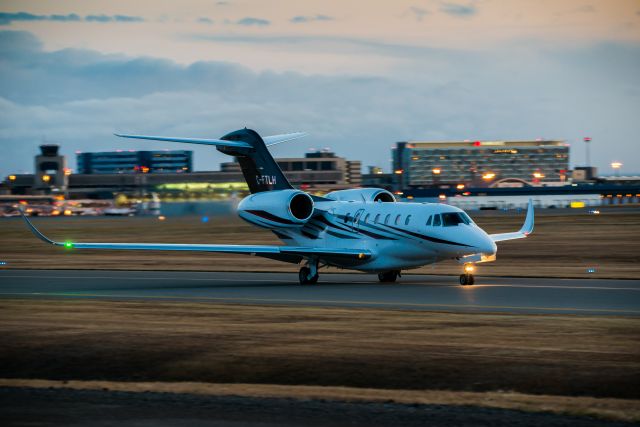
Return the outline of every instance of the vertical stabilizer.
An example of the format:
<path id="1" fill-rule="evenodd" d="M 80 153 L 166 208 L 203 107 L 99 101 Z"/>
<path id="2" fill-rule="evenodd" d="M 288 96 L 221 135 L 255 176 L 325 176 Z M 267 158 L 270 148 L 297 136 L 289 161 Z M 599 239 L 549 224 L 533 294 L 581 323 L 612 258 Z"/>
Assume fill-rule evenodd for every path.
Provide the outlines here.
<path id="1" fill-rule="evenodd" d="M 274 190 L 292 189 L 293 188 L 268 150 L 264 141 L 257 132 L 246 128 L 229 133 L 220 139 L 227 141 L 242 142 L 249 144 L 251 148 L 231 146 L 217 146 L 217 150 L 225 154 L 237 157 L 239 163 L 243 174 L 251 193 L 255 193 Z"/>

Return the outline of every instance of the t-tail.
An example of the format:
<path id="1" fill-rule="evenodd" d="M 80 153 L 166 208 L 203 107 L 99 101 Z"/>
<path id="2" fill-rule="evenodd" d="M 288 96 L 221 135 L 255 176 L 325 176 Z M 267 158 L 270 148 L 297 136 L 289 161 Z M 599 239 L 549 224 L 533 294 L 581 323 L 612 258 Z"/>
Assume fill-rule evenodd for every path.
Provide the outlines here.
<path id="1" fill-rule="evenodd" d="M 257 193 L 266 191 L 291 189 L 293 188 L 268 150 L 268 146 L 299 138 L 308 135 L 303 132 L 280 135 L 268 136 L 263 138 L 253 130 L 245 128 L 227 134 L 219 139 L 201 139 L 153 136 L 114 134 L 119 137 L 208 145 L 216 146 L 217 150 L 223 153 L 237 158 L 243 174 L 251 193 Z"/>

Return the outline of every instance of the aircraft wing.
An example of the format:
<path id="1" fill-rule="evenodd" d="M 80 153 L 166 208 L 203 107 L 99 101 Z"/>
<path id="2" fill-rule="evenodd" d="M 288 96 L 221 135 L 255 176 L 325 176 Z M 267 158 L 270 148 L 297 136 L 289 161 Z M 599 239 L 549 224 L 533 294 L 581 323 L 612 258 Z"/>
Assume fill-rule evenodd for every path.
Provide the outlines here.
<path id="1" fill-rule="evenodd" d="M 371 258 L 371 252 L 367 250 L 332 248 L 323 248 L 267 245 L 235 245 L 213 244 L 173 244 L 151 243 L 86 243 L 66 241 L 62 242 L 55 241 L 42 234 L 31 222 L 22 211 L 20 211 L 29 228 L 38 238 L 47 243 L 69 249 L 96 249 L 119 250 L 143 250 L 166 251 L 187 251 L 245 254 L 269 258 L 287 262 L 298 262 L 303 258 L 313 257 L 324 258 L 348 258 L 363 261 Z"/>
<path id="2" fill-rule="evenodd" d="M 518 232 L 502 233 L 489 235 L 494 242 L 525 238 L 533 232 L 534 226 L 534 211 L 532 199 L 529 199 L 528 205 L 527 212 L 524 224 Z"/>

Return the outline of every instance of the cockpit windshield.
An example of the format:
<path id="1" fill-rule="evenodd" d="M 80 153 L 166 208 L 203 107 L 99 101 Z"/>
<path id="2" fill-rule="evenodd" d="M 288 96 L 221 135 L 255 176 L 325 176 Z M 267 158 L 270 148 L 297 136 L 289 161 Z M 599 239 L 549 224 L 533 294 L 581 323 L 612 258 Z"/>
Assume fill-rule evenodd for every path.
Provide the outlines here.
<path id="1" fill-rule="evenodd" d="M 472 223 L 471 219 L 465 213 L 461 212 L 448 212 L 446 213 L 442 213 L 442 225 L 446 227 L 447 226 L 456 226 L 459 224 L 466 224 L 468 225 Z"/>

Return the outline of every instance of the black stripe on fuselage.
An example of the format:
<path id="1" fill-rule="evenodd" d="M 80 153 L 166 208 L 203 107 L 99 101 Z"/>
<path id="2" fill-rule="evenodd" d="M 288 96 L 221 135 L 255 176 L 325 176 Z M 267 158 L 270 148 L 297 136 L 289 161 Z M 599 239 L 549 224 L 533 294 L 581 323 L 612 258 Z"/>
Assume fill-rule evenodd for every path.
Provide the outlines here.
<path id="1" fill-rule="evenodd" d="M 261 210 L 247 210 L 245 211 L 249 213 L 278 223 L 290 225 L 295 224 L 294 222 L 284 218 L 281 218 L 268 212 Z"/>
<path id="2" fill-rule="evenodd" d="M 464 244 L 428 236 L 422 234 L 409 231 L 399 228 L 387 225 L 390 228 L 407 234 L 417 238 L 437 243 L 452 245 L 459 246 L 470 247 L 471 245 Z"/>

